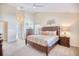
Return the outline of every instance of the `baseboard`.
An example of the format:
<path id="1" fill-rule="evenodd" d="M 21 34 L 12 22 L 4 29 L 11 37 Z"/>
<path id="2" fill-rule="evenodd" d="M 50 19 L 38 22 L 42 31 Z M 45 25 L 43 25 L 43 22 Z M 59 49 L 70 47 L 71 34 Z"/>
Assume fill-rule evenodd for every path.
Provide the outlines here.
<path id="1" fill-rule="evenodd" d="M 79 47 L 79 45 L 77 45 L 71 44 L 73 45 L 69 45 L 75 47 Z"/>

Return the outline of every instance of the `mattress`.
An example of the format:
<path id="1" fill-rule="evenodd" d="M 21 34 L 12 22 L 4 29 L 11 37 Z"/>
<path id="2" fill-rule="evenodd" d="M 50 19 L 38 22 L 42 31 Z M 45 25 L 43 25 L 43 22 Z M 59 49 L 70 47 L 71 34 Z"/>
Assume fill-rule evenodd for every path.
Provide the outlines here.
<path id="1" fill-rule="evenodd" d="M 53 45 L 59 40 L 59 37 L 55 35 L 54 36 L 46 35 L 30 35 L 27 37 L 27 41 L 29 41 L 39 44 L 39 45 L 51 47 Z"/>

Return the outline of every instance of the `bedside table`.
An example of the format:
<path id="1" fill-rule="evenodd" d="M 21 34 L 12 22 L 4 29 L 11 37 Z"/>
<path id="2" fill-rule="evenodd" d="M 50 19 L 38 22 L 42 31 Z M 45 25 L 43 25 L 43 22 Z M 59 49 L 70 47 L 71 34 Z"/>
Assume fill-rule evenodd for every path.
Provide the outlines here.
<path id="1" fill-rule="evenodd" d="M 70 38 L 68 37 L 59 37 L 59 44 L 67 47 L 70 47 Z"/>

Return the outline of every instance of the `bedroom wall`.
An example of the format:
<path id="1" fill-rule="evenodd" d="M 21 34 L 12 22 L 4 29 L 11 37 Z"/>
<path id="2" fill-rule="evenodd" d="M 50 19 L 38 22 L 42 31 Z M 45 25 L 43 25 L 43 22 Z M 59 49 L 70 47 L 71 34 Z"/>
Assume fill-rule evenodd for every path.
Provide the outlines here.
<path id="1" fill-rule="evenodd" d="M 34 13 L 34 17 L 35 23 L 37 23 L 43 25 L 41 26 L 46 25 L 46 23 L 50 20 L 54 19 L 56 23 L 56 24 L 62 26 L 60 25 L 65 25 L 70 26 L 70 45 L 73 46 L 79 47 L 79 35 L 78 37 L 79 33 L 79 13 L 62 13 L 58 12 L 60 13 L 52 12 L 36 12 L 38 13 Z"/>

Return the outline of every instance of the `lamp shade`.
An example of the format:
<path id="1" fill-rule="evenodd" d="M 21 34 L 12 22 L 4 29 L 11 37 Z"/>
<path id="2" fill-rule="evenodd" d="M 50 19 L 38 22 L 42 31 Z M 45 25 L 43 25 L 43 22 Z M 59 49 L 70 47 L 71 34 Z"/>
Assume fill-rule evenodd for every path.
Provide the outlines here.
<path id="1" fill-rule="evenodd" d="M 61 29 L 61 36 L 68 36 L 69 38 L 70 35 L 70 31 L 69 33 L 70 29 L 69 26 L 62 26 Z"/>

